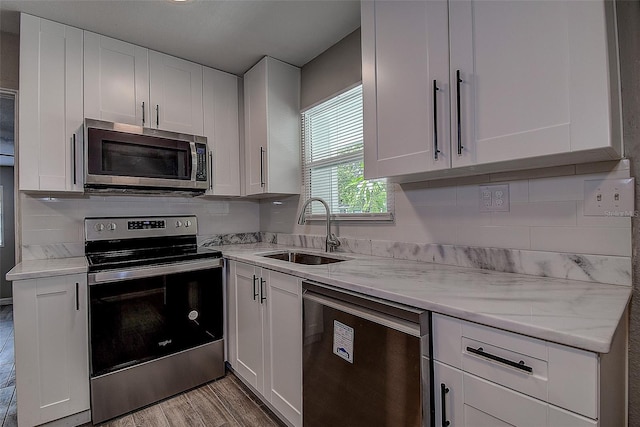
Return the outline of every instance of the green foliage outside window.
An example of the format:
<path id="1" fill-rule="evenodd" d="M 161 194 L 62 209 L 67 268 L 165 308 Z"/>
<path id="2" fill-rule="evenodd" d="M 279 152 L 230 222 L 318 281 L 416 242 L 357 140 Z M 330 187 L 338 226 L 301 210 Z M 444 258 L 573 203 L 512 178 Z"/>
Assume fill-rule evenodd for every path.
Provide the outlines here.
<path id="1" fill-rule="evenodd" d="M 337 171 L 339 207 L 339 213 L 382 213 L 387 212 L 387 199 L 386 184 L 379 180 L 366 180 L 363 178 L 364 172 L 364 162 L 362 161 L 346 163 L 337 166 Z"/>

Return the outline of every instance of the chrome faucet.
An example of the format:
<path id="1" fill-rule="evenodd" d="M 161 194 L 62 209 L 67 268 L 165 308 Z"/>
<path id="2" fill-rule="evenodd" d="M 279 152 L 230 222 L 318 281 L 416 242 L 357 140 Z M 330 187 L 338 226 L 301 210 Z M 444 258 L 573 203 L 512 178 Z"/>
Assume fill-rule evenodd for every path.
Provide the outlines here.
<path id="1" fill-rule="evenodd" d="M 305 214 L 305 210 L 311 202 L 316 201 L 322 203 L 325 208 L 326 212 L 326 229 L 325 252 L 333 252 L 339 245 L 340 247 L 340 242 L 336 236 L 336 235 L 331 233 L 330 227 L 331 223 L 330 210 L 329 206 L 323 198 L 312 197 L 306 200 L 301 209 L 300 214 L 298 220 L 298 225 L 302 225 L 306 222 Z"/>

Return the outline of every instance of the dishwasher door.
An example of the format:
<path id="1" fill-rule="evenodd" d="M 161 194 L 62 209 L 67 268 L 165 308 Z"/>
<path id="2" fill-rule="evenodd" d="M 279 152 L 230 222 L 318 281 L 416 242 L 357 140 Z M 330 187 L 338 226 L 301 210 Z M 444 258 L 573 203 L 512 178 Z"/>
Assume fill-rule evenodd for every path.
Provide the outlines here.
<path id="1" fill-rule="evenodd" d="M 389 305 L 368 298 L 362 299 L 352 293 L 346 293 L 319 285 L 304 283 L 303 414 L 303 426 L 310 427 L 343 426 L 356 427 L 361 426 L 418 427 L 431 425 L 430 409 L 425 408 L 426 414 L 423 418 L 423 403 L 428 406 L 431 399 L 421 393 L 421 334 L 424 346 L 425 332 L 421 333 L 420 320 L 426 312 L 393 304 Z"/>

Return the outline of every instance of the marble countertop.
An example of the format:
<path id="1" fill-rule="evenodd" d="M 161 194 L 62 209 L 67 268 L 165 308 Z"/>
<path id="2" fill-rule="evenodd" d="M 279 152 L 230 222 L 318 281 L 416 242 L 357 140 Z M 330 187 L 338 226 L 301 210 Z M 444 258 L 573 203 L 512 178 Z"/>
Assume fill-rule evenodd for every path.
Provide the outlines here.
<path id="1" fill-rule="evenodd" d="M 257 254 L 289 249 L 305 252 L 320 252 L 312 249 L 292 248 L 271 244 L 254 244 L 228 245 L 217 247 L 228 259 L 247 262 L 266 268 L 373 296 L 553 342 L 601 353 L 609 352 L 614 333 L 623 315 L 631 296 L 632 287 L 541 277 L 363 255 L 340 253 L 335 256 L 350 259 L 341 263 L 313 266 L 296 264 L 264 257 Z"/>
<path id="2" fill-rule="evenodd" d="M 6 275 L 6 279 L 10 281 L 46 277 L 74 274 L 81 273 L 86 273 L 88 265 L 85 257 L 70 257 L 68 258 L 33 260 L 23 261 L 11 269 Z"/>
<path id="3" fill-rule="evenodd" d="M 347 253 L 331 254 L 348 260 L 343 262 L 316 266 L 296 264 L 264 257 L 258 254 L 290 249 L 305 252 L 322 252 L 318 250 L 263 243 L 211 247 L 222 251 L 225 258 L 251 263 L 259 266 L 345 289 L 499 328 L 533 337 L 600 353 L 609 352 L 614 333 L 631 297 L 632 287 L 499 272 L 463 267 Z M 84 257 L 65 258 L 25 261 L 15 266 L 6 276 L 9 281 L 87 272 L 87 263 Z"/>

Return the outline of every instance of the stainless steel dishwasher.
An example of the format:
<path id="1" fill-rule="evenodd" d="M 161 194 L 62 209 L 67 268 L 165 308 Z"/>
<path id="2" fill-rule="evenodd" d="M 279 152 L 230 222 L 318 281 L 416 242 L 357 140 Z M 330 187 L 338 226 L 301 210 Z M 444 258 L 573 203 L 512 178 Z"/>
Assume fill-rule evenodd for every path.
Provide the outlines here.
<path id="1" fill-rule="evenodd" d="M 431 331 L 431 312 L 425 311 L 312 282 L 303 282 L 304 329 L 303 366 L 303 426 L 308 427 L 345 426 L 354 427 L 362 426 L 425 427 L 434 425 L 433 376 L 432 357 L 422 358 L 422 354 L 432 356 Z"/>

